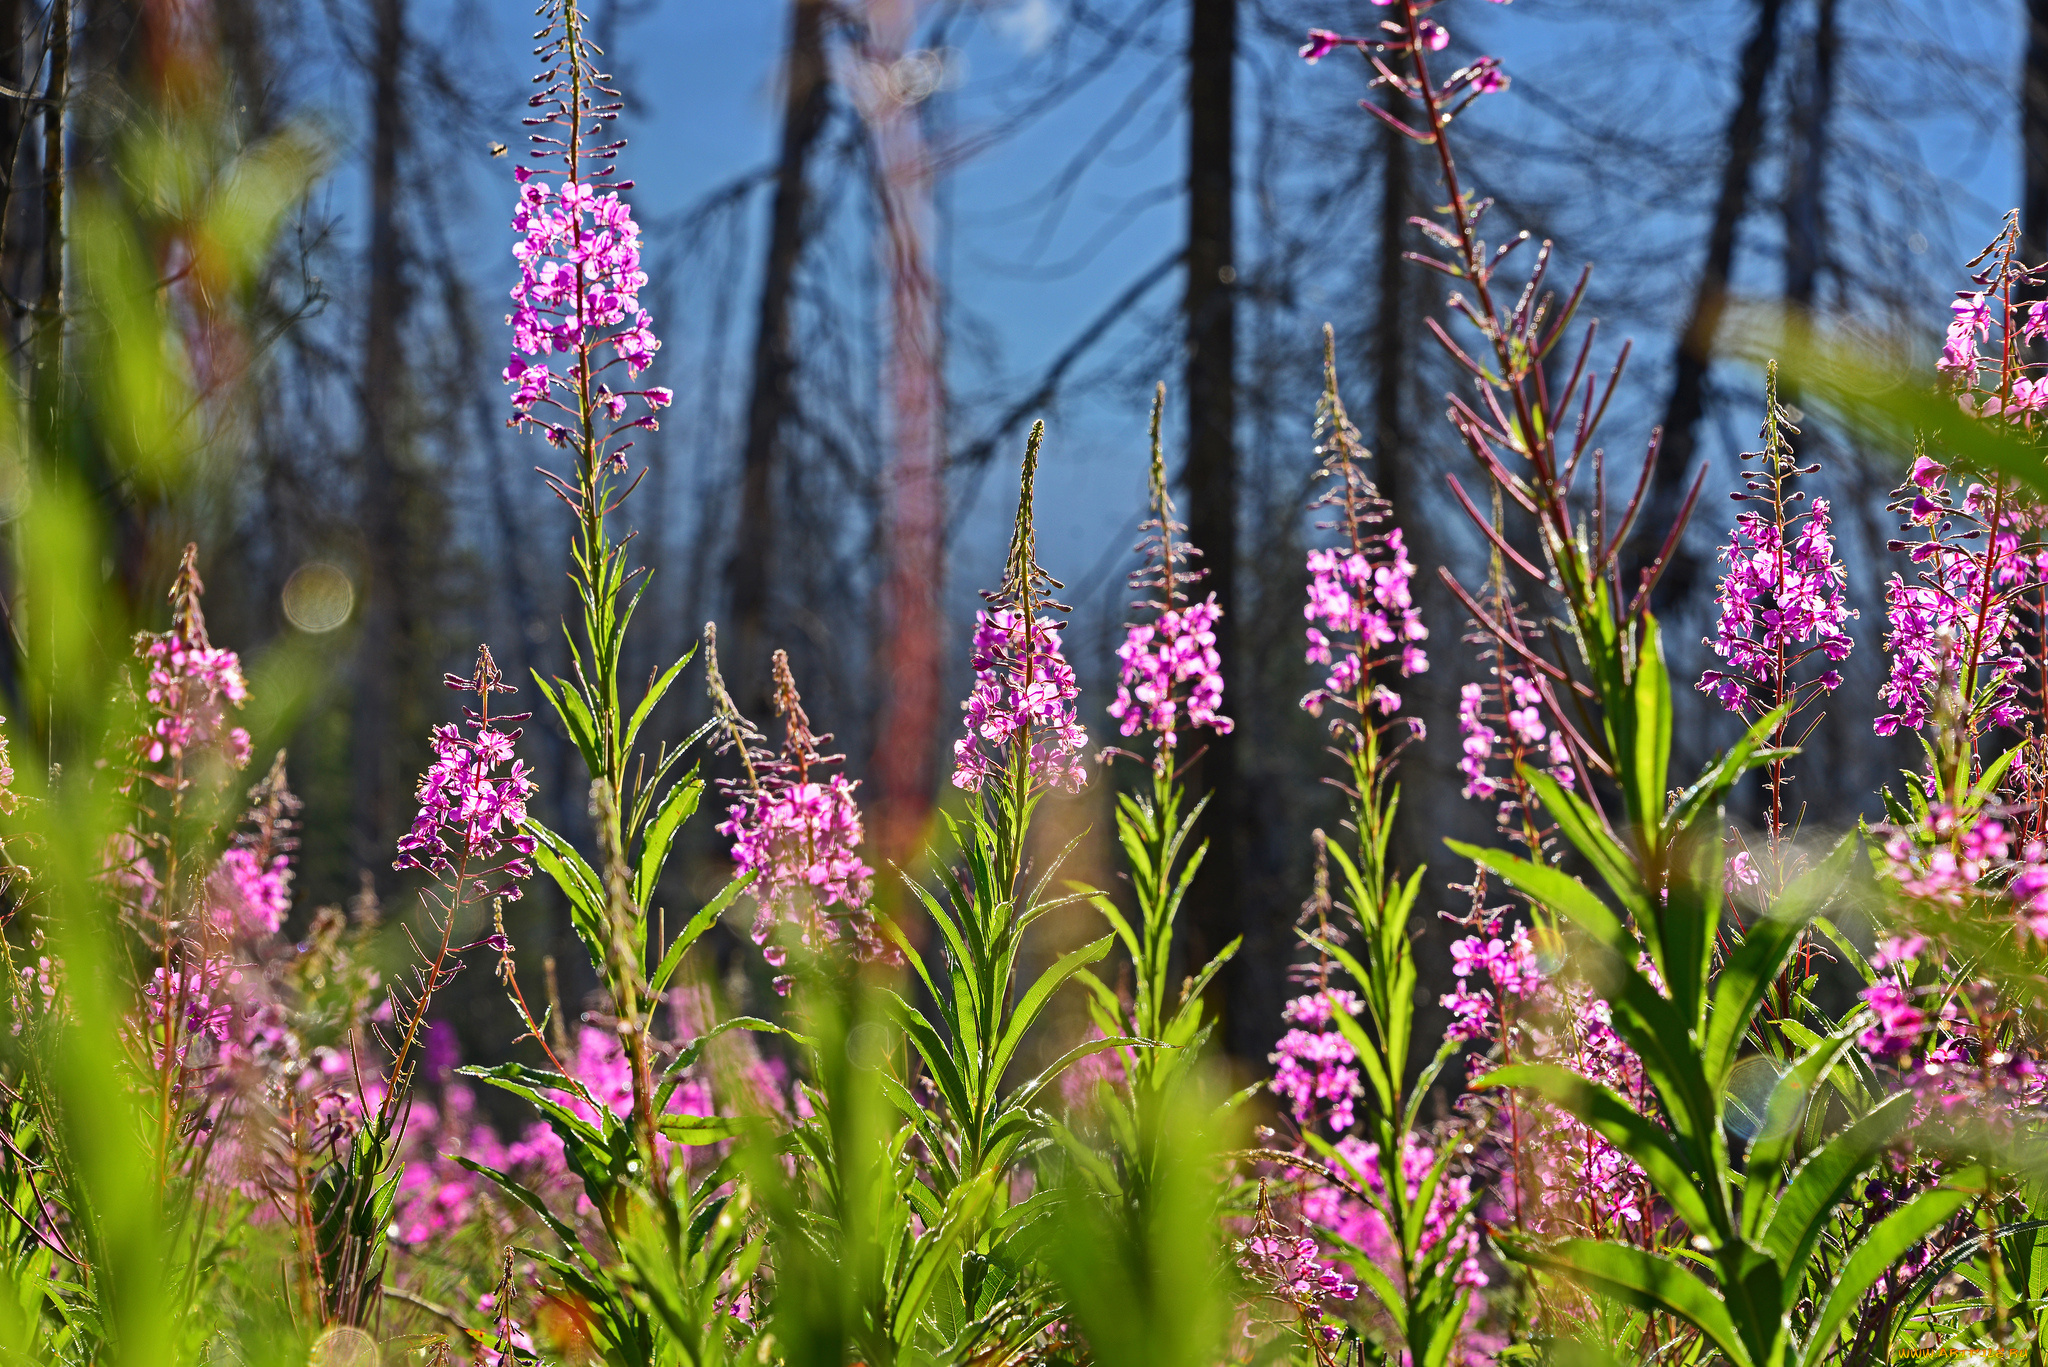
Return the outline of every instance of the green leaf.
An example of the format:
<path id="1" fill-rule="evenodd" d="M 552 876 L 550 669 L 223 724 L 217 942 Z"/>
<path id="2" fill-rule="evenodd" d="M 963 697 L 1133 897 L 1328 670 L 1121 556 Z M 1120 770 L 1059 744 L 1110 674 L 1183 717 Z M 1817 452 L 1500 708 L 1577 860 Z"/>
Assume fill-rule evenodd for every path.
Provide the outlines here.
<path id="1" fill-rule="evenodd" d="M 1763 743 L 1789 713 L 1790 703 L 1771 710 L 1751 725 L 1741 740 L 1708 766 L 1701 776 L 1674 801 L 1664 823 L 1667 832 L 1674 835 L 1692 828 L 1703 814 L 1717 808 L 1738 780 L 1751 769 L 1797 753 L 1796 748 L 1769 748 Z"/>
<path id="2" fill-rule="evenodd" d="M 1542 906 L 1573 921 L 1617 957 L 1632 966 L 1636 949 L 1635 940 L 1614 912 L 1580 881 L 1549 865 L 1538 864 L 1502 850 L 1484 848 L 1449 839 L 1445 843 L 1451 850 L 1496 872 L 1512 886 Z"/>
<path id="3" fill-rule="evenodd" d="M 1723 1297 L 1678 1262 L 1631 1246 L 1584 1239 L 1568 1239 L 1547 1247 L 1502 1237 L 1502 1245 L 1516 1260 L 1558 1273 L 1586 1288 L 1640 1309 L 1668 1312 L 1697 1327 L 1734 1367 L 1757 1367 Z"/>
<path id="4" fill-rule="evenodd" d="M 649 983 L 649 995 L 659 996 L 664 990 L 688 949 L 715 924 L 740 893 L 750 886 L 755 876 L 752 872 L 736 876 L 698 912 L 670 944 Z"/>
<path id="5" fill-rule="evenodd" d="M 677 677 L 694 657 L 697 647 L 694 642 L 685 653 L 654 678 L 645 694 L 631 716 L 624 738 L 622 749 L 628 753 L 632 751 L 642 725 Z"/>
<path id="6" fill-rule="evenodd" d="M 1645 843 L 1653 842 L 1660 831 L 1665 808 L 1673 721 L 1670 682 L 1661 647 L 1661 630 L 1655 617 L 1645 611 L 1633 688 L 1633 749 L 1624 794 Z"/>
<path id="7" fill-rule="evenodd" d="M 583 1238 L 552 1212 L 538 1195 L 506 1174 L 459 1154 L 450 1154 L 451 1158 L 461 1166 L 484 1177 L 521 1204 L 532 1210 L 574 1256 L 590 1271 L 597 1272 L 600 1268 L 587 1255 Z"/>
<path id="8" fill-rule="evenodd" d="M 1796 1286 L 1802 1268 L 1852 1184 L 1880 1154 L 1910 1119 L 1913 1096 L 1903 1091 L 1887 1099 L 1808 1158 L 1779 1197 L 1774 1214 L 1762 1233 L 1762 1242 L 1785 1272 L 1788 1289 Z"/>
<path id="9" fill-rule="evenodd" d="M 1830 1354 L 1836 1334 L 1872 1285 L 1912 1249 L 1974 1199 L 1973 1193 L 1946 1186 L 1922 1193 L 1882 1221 L 1843 1262 L 1814 1321 L 1801 1358 L 1802 1367 L 1816 1367 Z"/>
<path id="10" fill-rule="evenodd" d="M 989 1077 L 999 1080 L 1026 1033 L 1035 1022 L 1052 995 L 1076 970 L 1105 958 L 1114 940 L 1114 935 L 1106 935 L 1063 956 L 1042 974 L 1018 1001 L 1007 1027 L 990 1062 Z"/>
<path id="11" fill-rule="evenodd" d="M 1777 1189 L 1782 1170 L 1800 1133 L 1800 1120 L 1821 1085 L 1856 1035 L 1860 1021 L 1842 1028 L 1829 1037 L 1815 1040 L 1806 1053 L 1779 1079 L 1768 1100 L 1763 1127 L 1750 1146 L 1744 1190 L 1742 1227 L 1745 1237 L 1759 1240 L 1776 1205 Z"/>
<path id="12" fill-rule="evenodd" d="M 610 954 L 609 910 L 602 880 L 568 841 L 531 816 L 520 828 L 535 839 L 534 862 L 553 879 L 569 901 L 572 925 L 585 948 L 594 973 L 603 982 Z"/>
<path id="13" fill-rule="evenodd" d="M 745 1134 L 758 1126 L 747 1117 L 701 1116 L 678 1113 L 664 1113 L 656 1117 L 656 1126 L 663 1135 L 680 1144 L 695 1147 L 707 1146 Z"/>
<path id="14" fill-rule="evenodd" d="M 705 784 L 693 771 L 673 783 L 664 794 L 647 826 L 642 842 L 639 862 L 633 877 L 632 889 L 635 905 L 645 910 L 655 892 L 677 831 L 697 810 Z"/>
<path id="15" fill-rule="evenodd" d="M 1729 957 L 1714 986 L 1707 1031 L 1704 1061 L 1709 1080 L 1717 1089 L 1725 1083 L 1757 1007 L 1797 943 L 1807 922 L 1816 914 L 1847 875 L 1856 844 L 1854 835 L 1841 840 L 1825 861 L 1793 882 L 1767 913 L 1749 928 L 1742 942 Z"/>
<path id="16" fill-rule="evenodd" d="M 601 774 L 604 768 L 599 752 L 598 731 L 590 709 L 577 687 L 566 680 L 558 679 L 552 684 L 536 671 L 532 674 L 542 694 L 563 724 L 584 759 L 589 773 L 593 775 Z"/>
<path id="17" fill-rule="evenodd" d="M 1608 833 L 1597 812 L 1574 792 L 1565 788 L 1548 772 L 1523 765 L 1517 769 L 1567 839 L 1601 875 L 1627 911 L 1641 923 L 1648 920 L 1651 902 L 1636 863 Z"/>

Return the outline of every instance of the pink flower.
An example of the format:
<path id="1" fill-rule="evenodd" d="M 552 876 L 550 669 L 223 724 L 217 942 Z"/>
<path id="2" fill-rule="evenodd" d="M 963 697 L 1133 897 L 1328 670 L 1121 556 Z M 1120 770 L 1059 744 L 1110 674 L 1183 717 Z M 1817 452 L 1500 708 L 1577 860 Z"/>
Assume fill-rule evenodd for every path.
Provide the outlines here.
<path id="1" fill-rule="evenodd" d="M 461 726 L 447 724 L 434 727 L 431 744 L 436 760 L 421 777 L 416 791 L 420 805 L 410 831 L 400 839 L 394 868 L 448 873 L 460 862 L 466 875 L 478 878 L 498 876 L 506 880 L 489 893 L 512 901 L 521 895 L 520 881 L 531 876 L 535 838 L 519 831 L 527 817 L 526 804 L 537 788 L 523 762 L 514 758 L 513 745 L 519 732 L 499 732 L 473 710 L 464 722 L 474 734 L 465 738 Z M 468 683 L 451 675 L 450 686 L 468 688 Z"/>
<path id="2" fill-rule="evenodd" d="M 208 900 L 219 927 L 227 933 L 245 938 L 259 938 L 277 933 L 290 907 L 292 873 L 288 857 L 278 853 L 265 864 L 256 850 L 242 847 L 226 849 L 207 884 Z"/>
<path id="3" fill-rule="evenodd" d="M 1355 1051 L 1339 1030 L 1329 1029 L 1334 1019 L 1333 1003 L 1353 1014 L 1363 1009 L 1362 1000 L 1347 991 L 1332 989 L 1292 999 L 1282 1011 L 1285 1019 L 1298 1025 L 1281 1037 L 1269 1059 L 1277 1067 L 1269 1086 L 1274 1093 L 1286 1099 L 1297 1122 L 1308 1124 L 1321 1114 L 1335 1133 L 1350 1129 L 1355 1120 L 1353 1102 L 1364 1093 Z"/>
<path id="4" fill-rule="evenodd" d="M 1773 706 L 1780 700 L 1770 694 L 1781 660 L 1787 669 L 1818 649 L 1833 663 L 1846 659 L 1853 645 L 1845 624 L 1857 615 L 1846 603 L 1846 567 L 1835 557 L 1826 499 L 1815 499 L 1810 512 L 1792 519 L 1782 532 L 1763 512 L 1743 512 L 1721 557 L 1727 567 L 1717 591 L 1718 621 L 1709 647 L 1728 664 L 1725 670 L 1707 670 L 1696 685 L 1731 711 Z M 1826 691 L 1839 683 L 1839 675 L 1830 671 L 1817 682 Z"/>
<path id="5" fill-rule="evenodd" d="M 638 296 L 649 280 L 641 265 L 641 234 L 618 190 L 565 179 L 556 187 L 522 166 L 515 174 L 521 188 L 511 226 L 522 235 L 513 252 L 521 277 L 510 293 L 516 308 L 506 317 L 513 330 L 513 354 L 503 378 L 514 387 L 515 421 L 538 423 L 556 437 L 567 436 L 562 424 L 534 411 L 550 406 L 573 419 L 579 383 L 589 386 L 615 421 L 624 417 L 627 397 L 638 397 L 648 412 L 622 426 L 652 426 L 652 413 L 671 402 L 670 390 L 654 388 L 610 392 L 596 378 L 619 363 L 631 378 L 645 370 L 660 347 Z M 559 374 L 545 358 L 552 353 L 573 357 Z M 613 357 L 598 364 L 596 354 L 609 345 Z M 553 397 L 559 388 L 568 401 Z"/>
<path id="6" fill-rule="evenodd" d="M 1894 981 L 1887 979 L 1873 984 L 1860 995 L 1876 1016 L 1876 1024 L 1859 1033 L 1858 1042 L 1864 1050 L 1880 1058 L 1898 1058 L 1910 1053 L 1926 1029 L 1927 1017 L 1913 1005 L 1910 991 Z"/>
<path id="7" fill-rule="evenodd" d="M 1224 688 L 1214 626 L 1223 612 L 1213 592 L 1205 600 L 1161 611 L 1152 623 L 1131 625 L 1116 652 L 1121 663 L 1119 689 L 1107 712 L 1120 723 L 1120 734 L 1129 737 L 1148 729 L 1162 747 L 1170 749 L 1178 744 L 1180 726 L 1211 729 L 1220 735 L 1230 733 L 1235 723 L 1219 713 Z M 1181 685 L 1192 685 L 1183 696 Z"/>
<path id="8" fill-rule="evenodd" d="M 1056 618 L 1041 615 L 1027 627 L 1020 613 L 1008 606 L 978 612 L 972 646 L 974 687 L 964 705 L 967 732 L 955 742 L 954 786 L 976 792 L 1007 773 L 1008 747 L 1018 739 L 1029 744 L 1027 769 L 1031 782 L 1078 792 L 1087 780 L 1082 760 L 1088 737 L 1077 716 L 1078 684 L 1061 650 L 1061 625 Z"/>

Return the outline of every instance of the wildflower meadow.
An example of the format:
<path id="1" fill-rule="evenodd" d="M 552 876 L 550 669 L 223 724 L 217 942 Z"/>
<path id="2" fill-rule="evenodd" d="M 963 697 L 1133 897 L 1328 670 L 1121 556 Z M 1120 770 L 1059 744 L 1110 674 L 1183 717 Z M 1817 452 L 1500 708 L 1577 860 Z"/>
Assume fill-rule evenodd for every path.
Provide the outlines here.
<path id="1" fill-rule="evenodd" d="M 1822 1367 L 2048 1356 L 2048 446 L 2048 263 L 2027 261 L 2017 216 L 1955 278 L 1939 356 L 1758 311 L 1740 318 L 1756 437 L 1732 505 L 1702 502 L 1703 469 L 1668 525 L 1652 525 L 1658 434 L 1602 430 L 1628 359 L 1581 310 L 1588 278 L 1515 226 L 1460 163 L 1461 115 L 1509 86 L 1512 59 L 1453 60 L 1449 29 L 1481 0 L 1379 0 L 1369 32 L 1310 31 L 1286 79 L 1316 81 L 1353 62 L 1370 85 L 1356 131 L 1418 148 L 1435 186 L 1407 271 L 1448 296 L 1415 338 L 1451 375 L 1443 415 L 1471 460 L 1450 482 L 1485 574 L 1427 564 L 1346 403 L 1334 331 L 1302 438 L 1315 454 L 1293 643 L 1316 681 L 1299 702 L 1343 809 L 1306 850 L 1278 1042 L 1260 1070 L 1232 1069 L 1217 1042 L 1219 983 L 1243 945 L 1188 934 L 1218 830 L 1203 757 L 1236 727 L 1210 567 L 1175 504 L 1166 384 L 1149 393 L 1151 446 L 1120 452 L 1150 491 L 1111 697 L 1083 697 L 1063 584 L 1040 545 L 1039 474 L 1062 436 L 1042 421 L 997 466 L 1015 517 L 960 650 L 972 675 L 943 755 L 946 795 L 904 858 L 872 839 L 865 794 L 787 650 L 708 623 L 679 656 L 650 658 L 638 522 L 648 434 L 690 420 L 666 365 L 615 91 L 577 0 L 545 3 L 525 129 L 504 129 L 505 395 L 487 395 L 550 494 L 574 589 L 564 670 L 516 672 L 513 641 L 473 641 L 437 696 L 405 833 L 377 857 L 406 878 L 407 898 L 313 909 L 295 891 L 308 818 L 279 736 L 324 665 L 292 648 L 247 661 L 208 627 L 204 544 L 141 604 L 106 587 L 122 532 L 103 518 L 97 481 L 177 482 L 235 420 L 214 379 L 236 364 L 222 301 L 240 297 L 301 190 L 286 141 L 221 143 L 196 98 L 165 113 L 134 152 L 134 199 L 79 199 L 71 286 L 92 319 L 0 409 L 8 498 L 9 718 L 0 762 L 0 1360 L 29 1364 L 435 1364 L 1475 1367 L 1494 1362 Z M 1875 733 L 1919 742 L 1868 820 L 1808 752 L 1860 649 L 1845 548 L 1802 428 L 1826 424 L 1880 459 L 1902 569 L 1885 589 Z M 1455 786 L 1495 834 L 1405 865 L 1394 837 L 1424 679 L 1455 681 Z M 1689 521 L 1719 535 L 1703 673 L 1677 675 L 1659 589 Z M 445 1003 L 484 978 L 518 1027 L 486 1051 L 464 1044 Z M 541 737 L 564 738 L 586 822 L 553 829 L 534 759 Z M 1049 811 L 1102 792 L 1111 867 L 1085 866 Z M 583 961 L 566 967 L 522 942 L 518 903 L 557 908 Z M 740 1006 L 706 964 L 728 931 L 772 988 Z M 1695 773 L 1675 768 L 1674 729 L 1707 714 L 1736 738 Z M 663 877 L 693 832 L 717 850 L 715 879 Z M 1440 584 L 1467 630 L 1432 635 L 1419 600 Z M 1418 948 L 1448 922 L 1448 976 Z"/>

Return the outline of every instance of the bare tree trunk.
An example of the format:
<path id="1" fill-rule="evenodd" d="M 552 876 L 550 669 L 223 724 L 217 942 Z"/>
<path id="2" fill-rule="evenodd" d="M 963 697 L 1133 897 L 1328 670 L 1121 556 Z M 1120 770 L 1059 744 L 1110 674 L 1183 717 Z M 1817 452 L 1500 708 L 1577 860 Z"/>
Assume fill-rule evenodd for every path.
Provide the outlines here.
<path id="1" fill-rule="evenodd" d="M 404 121 L 401 69 L 406 43 L 405 0 L 374 0 L 375 29 L 371 76 L 373 112 L 369 175 L 371 203 L 367 262 L 368 299 L 361 392 L 360 524 L 365 538 L 364 606 L 358 647 L 352 736 L 355 858 L 365 872 L 390 867 L 394 681 L 400 626 L 403 494 L 394 450 L 397 437 L 394 411 L 403 389 L 401 330 L 406 302 L 398 211 L 401 190 L 399 160 Z"/>
<path id="2" fill-rule="evenodd" d="M 2022 130 L 2024 167 L 2023 218 L 2026 260 L 2037 263 L 2048 259 L 2048 0 L 2027 0 L 2028 35 L 2022 96 Z"/>
<path id="3" fill-rule="evenodd" d="M 1408 138 L 1383 121 L 1379 127 L 1383 168 L 1379 221 L 1377 300 L 1373 325 L 1375 481 L 1382 495 L 1393 504 L 1398 519 L 1408 492 L 1402 470 L 1409 439 L 1403 408 L 1403 390 L 1410 350 L 1405 329 L 1407 293 L 1410 265 L 1401 255 L 1413 208 Z"/>
<path id="4" fill-rule="evenodd" d="M 1646 568 L 1681 507 L 1697 443 L 1697 427 L 1705 409 L 1705 384 L 1727 295 L 1740 224 L 1748 209 L 1753 170 L 1762 146 L 1769 83 L 1778 59 L 1784 0 L 1756 0 L 1756 23 L 1741 52 L 1737 100 L 1730 113 L 1724 137 L 1725 155 L 1702 267 L 1674 358 L 1672 384 L 1661 425 L 1662 442 L 1648 500 L 1632 539 L 1624 589 L 1632 593 L 1637 575 Z M 1660 601 L 1683 602 L 1691 593 L 1699 568 L 1680 547 L 1660 584 Z"/>
<path id="5" fill-rule="evenodd" d="M 944 461 L 941 315 L 938 283 L 932 267 L 933 172 L 916 103 L 920 92 L 904 89 L 900 64 L 914 36 L 916 0 L 870 0 L 866 104 L 875 153 L 882 218 L 882 248 L 890 292 L 891 333 L 887 383 L 893 448 L 885 484 L 888 567 L 883 592 L 885 623 L 876 665 L 883 693 L 871 769 L 877 791 L 875 835 L 883 858 L 902 861 L 915 853 L 931 808 L 935 774 L 935 745 L 941 713 L 941 592 L 944 580 Z"/>
<path id="6" fill-rule="evenodd" d="M 1797 96 L 1792 119 L 1793 143 L 1790 152 L 1784 199 L 1784 299 L 1801 312 L 1813 309 L 1818 279 L 1825 257 L 1825 183 L 1831 123 L 1836 94 L 1836 73 L 1840 39 L 1837 24 L 1838 0 L 1817 0 L 1811 59 L 1804 64 L 1805 82 Z M 2032 5 L 2048 14 L 2048 0 L 2029 0 Z"/>
<path id="7" fill-rule="evenodd" d="M 40 379 L 34 387 L 47 407 L 60 390 L 65 308 L 64 273 L 66 234 L 65 211 L 67 186 L 66 147 L 66 118 L 69 100 L 72 19 L 71 0 L 55 0 L 49 22 L 49 68 L 43 109 L 42 212 L 40 280 L 34 330 L 36 338 L 34 361 Z"/>
<path id="8" fill-rule="evenodd" d="M 1204 590 L 1214 592 L 1225 611 L 1217 628 L 1217 645 L 1225 680 L 1238 679 L 1237 586 L 1239 475 L 1235 425 L 1236 317 L 1234 108 L 1238 0 L 1191 0 L 1188 57 L 1187 277 L 1184 310 L 1188 447 L 1183 471 L 1190 542 L 1203 549 Z M 1202 963 L 1244 930 L 1242 825 L 1234 808 L 1238 794 L 1235 736 L 1214 736 L 1191 777 L 1195 788 L 1211 797 L 1205 821 L 1209 849 L 1190 902 L 1188 955 L 1191 963 Z M 1250 985 L 1270 947 L 1247 944 L 1247 952 L 1226 968 L 1222 994 L 1222 1038 L 1239 1054 L 1254 1033 Z"/>
<path id="9" fill-rule="evenodd" d="M 825 50 L 825 0 L 791 0 L 789 41 L 784 73 L 784 114 L 767 256 L 759 305 L 742 472 L 739 529 L 727 571 L 732 619 L 730 663 L 725 666 L 743 707 L 758 715 L 767 711 L 766 624 L 776 543 L 773 491 L 784 426 L 795 405 L 792 308 L 796 278 L 807 236 L 807 173 L 812 150 L 826 123 L 829 89 Z"/>

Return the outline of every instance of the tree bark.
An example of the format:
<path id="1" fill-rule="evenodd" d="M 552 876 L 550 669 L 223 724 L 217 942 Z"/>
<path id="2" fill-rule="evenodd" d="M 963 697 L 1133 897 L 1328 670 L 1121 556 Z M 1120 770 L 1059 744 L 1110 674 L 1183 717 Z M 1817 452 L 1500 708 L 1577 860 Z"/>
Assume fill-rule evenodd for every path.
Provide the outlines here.
<path id="1" fill-rule="evenodd" d="M 369 173 L 370 213 L 366 269 L 368 284 L 361 396 L 360 522 L 365 540 L 363 613 L 357 654 L 352 744 L 355 857 L 361 869 L 379 873 L 390 865 L 394 682 L 402 610 L 403 494 L 395 450 L 398 437 L 395 411 L 404 387 L 401 331 L 406 307 L 403 246 L 398 218 L 401 141 L 404 135 L 402 72 L 406 38 L 405 0 L 375 0 L 371 80 L 373 111 Z"/>
<path id="2" fill-rule="evenodd" d="M 1410 350 L 1406 327 L 1406 289 L 1411 267 L 1401 254 L 1413 210 L 1408 138 L 1383 121 L 1379 126 L 1383 167 L 1379 221 L 1377 296 L 1373 326 L 1375 483 L 1399 515 L 1406 493 L 1401 467 L 1409 440 L 1402 400 Z"/>
<path id="3" fill-rule="evenodd" d="M 767 253 L 759 305 L 742 469 L 739 529 L 727 571 L 733 649 L 726 669 L 742 707 L 758 717 L 768 712 L 767 622 L 777 538 L 773 503 L 774 481 L 782 451 L 782 433 L 795 405 L 792 312 L 795 284 L 807 237 L 808 167 L 812 151 L 825 125 L 830 102 L 825 49 L 825 0 L 791 0 L 782 132 Z"/>
<path id="4" fill-rule="evenodd" d="M 1817 0 L 1811 59 L 1805 66 L 1806 81 L 1797 98 L 1792 119 L 1793 144 L 1790 152 L 1784 200 L 1784 298 L 1794 309 L 1810 313 L 1815 303 L 1819 274 L 1825 262 L 1825 187 L 1829 142 L 1837 85 L 1836 76 L 1840 37 L 1837 25 L 1838 0 Z M 2030 0 L 2030 4 L 2048 15 L 2048 0 Z"/>
<path id="5" fill-rule="evenodd" d="M 1753 172 L 1762 145 L 1769 82 L 1778 60 L 1784 0 L 1756 0 L 1756 23 L 1741 52 L 1737 99 L 1726 124 L 1722 170 L 1701 271 L 1674 356 L 1672 382 L 1661 425 L 1662 440 L 1646 506 L 1631 540 L 1623 591 L 1632 593 L 1639 574 L 1646 569 L 1682 505 L 1705 406 L 1705 386 L 1729 285 L 1740 224 L 1748 209 Z M 1661 603 L 1685 602 L 1698 578 L 1698 567 L 1680 546 L 1661 580 L 1658 598 Z"/>
<path id="6" fill-rule="evenodd" d="M 34 363 L 41 378 L 36 387 L 47 407 L 61 389 L 61 366 L 65 303 L 64 274 L 66 231 L 65 213 L 67 184 L 66 145 L 66 118 L 69 103 L 72 0 L 54 0 L 49 23 L 48 70 L 43 110 L 42 217 L 39 289 L 34 330 L 36 338 Z"/>
<path id="7" fill-rule="evenodd" d="M 883 694 L 871 767 L 877 799 L 873 834 L 883 858 L 906 862 L 920 846 L 933 798 L 937 730 L 941 714 L 941 593 L 944 581 L 944 471 L 942 341 L 939 288 L 932 264 L 933 170 L 914 93 L 904 91 L 893 78 L 914 37 L 916 0 L 870 0 L 866 104 L 875 153 L 882 221 L 881 246 L 890 295 L 890 342 L 886 385 L 893 448 L 886 478 L 884 628 L 876 664 Z"/>
<path id="8" fill-rule="evenodd" d="M 2027 0 L 2028 39 L 2026 49 L 2022 103 L 2024 181 L 2023 196 L 2023 228 L 2026 260 L 2037 263 L 2048 259 L 2048 0 Z"/>
<path id="9" fill-rule="evenodd" d="M 1217 627 L 1217 647 L 1225 680 L 1240 680 L 1237 620 L 1239 473 L 1235 436 L 1236 304 L 1234 250 L 1235 167 L 1234 108 L 1238 0 L 1190 0 L 1188 67 L 1187 259 L 1183 390 L 1187 397 L 1187 448 L 1183 472 L 1190 543 L 1203 549 L 1204 592 L 1214 591 L 1224 611 Z M 1204 821 L 1209 850 L 1189 903 L 1189 963 L 1201 964 L 1244 930 L 1242 823 L 1235 809 L 1239 789 L 1236 736 L 1212 736 L 1190 779 L 1211 800 Z M 1242 1054 L 1253 1033 L 1248 989 L 1263 947 L 1249 944 L 1223 974 L 1220 1034 L 1232 1052 Z"/>

